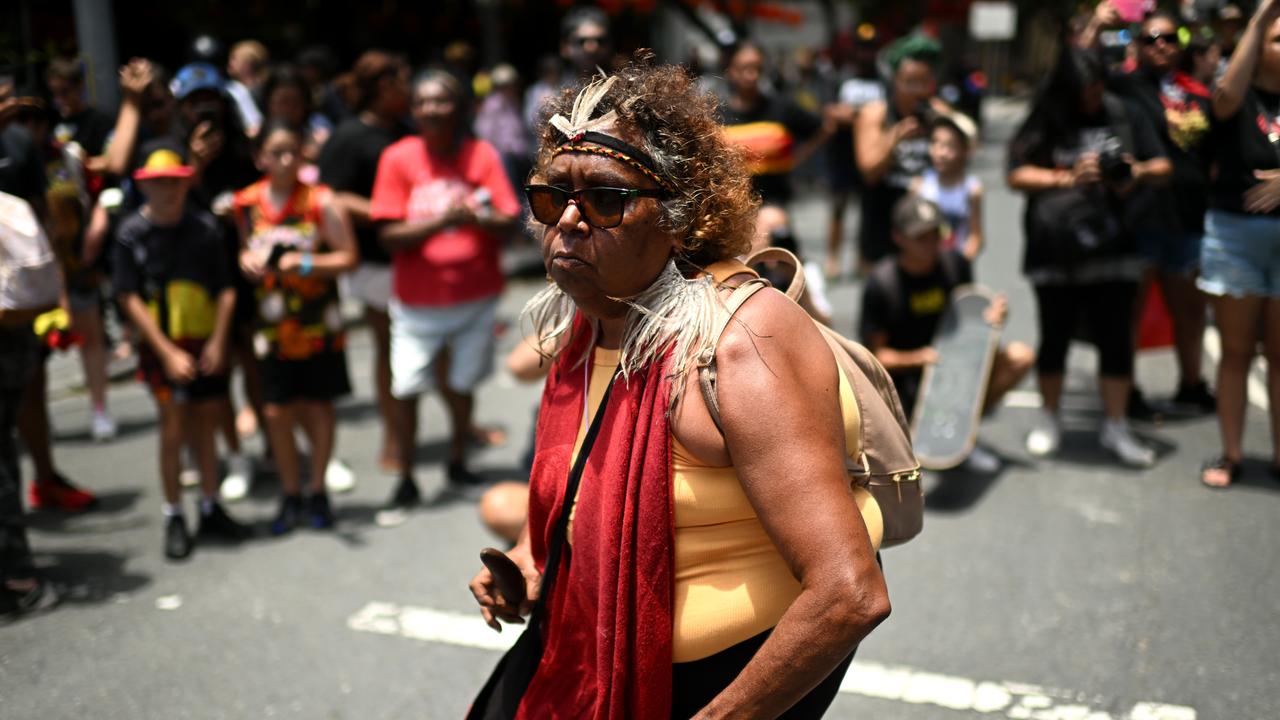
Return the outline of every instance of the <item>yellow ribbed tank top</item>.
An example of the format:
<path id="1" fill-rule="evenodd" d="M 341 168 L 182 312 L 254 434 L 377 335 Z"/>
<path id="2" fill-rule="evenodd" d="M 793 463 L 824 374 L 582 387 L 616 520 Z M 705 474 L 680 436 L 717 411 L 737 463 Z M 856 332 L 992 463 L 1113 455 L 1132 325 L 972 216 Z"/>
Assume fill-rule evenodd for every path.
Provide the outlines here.
<path id="1" fill-rule="evenodd" d="M 696 458 L 673 436 L 671 440 L 672 484 L 674 515 L 673 662 L 687 662 L 706 658 L 773 627 L 798 595 L 801 587 L 762 526 L 745 493 L 733 467 L 712 467 Z M 592 356 L 587 401 L 593 417 L 619 361 L 619 351 L 596 347 Z M 858 448 L 861 420 L 851 384 L 841 372 L 840 398 L 848 448 Z M 873 548 L 879 548 L 883 532 L 880 510 L 868 492 L 855 486 L 854 494 L 868 528 Z M 583 423 L 574 450 L 575 458 L 586 431 Z M 796 478 L 796 491 L 803 491 L 804 479 Z M 567 541 L 572 542 L 572 511 Z"/>

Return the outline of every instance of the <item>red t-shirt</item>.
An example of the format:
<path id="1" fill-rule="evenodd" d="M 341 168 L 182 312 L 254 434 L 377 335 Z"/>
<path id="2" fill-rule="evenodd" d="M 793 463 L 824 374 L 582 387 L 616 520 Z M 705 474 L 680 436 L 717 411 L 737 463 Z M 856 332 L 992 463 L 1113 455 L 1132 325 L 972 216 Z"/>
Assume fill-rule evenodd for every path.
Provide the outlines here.
<path id="1" fill-rule="evenodd" d="M 519 205 L 496 150 L 484 140 L 465 139 L 456 155 L 445 157 L 429 154 L 422 136 L 408 136 L 386 148 L 380 158 L 369 213 L 373 220 L 414 222 L 438 216 L 458 202 L 476 203 L 475 192 L 487 189 L 493 210 L 511 216 L 518 215 Z M 393 296 L 406 305 L 433 306 L 451 305 L 500 294 L 504 284 L 498 256 L 498 239 L 475 225 L 448 228 L 427 238 L 421 246 L 396 253 L 393 259 Z"/>

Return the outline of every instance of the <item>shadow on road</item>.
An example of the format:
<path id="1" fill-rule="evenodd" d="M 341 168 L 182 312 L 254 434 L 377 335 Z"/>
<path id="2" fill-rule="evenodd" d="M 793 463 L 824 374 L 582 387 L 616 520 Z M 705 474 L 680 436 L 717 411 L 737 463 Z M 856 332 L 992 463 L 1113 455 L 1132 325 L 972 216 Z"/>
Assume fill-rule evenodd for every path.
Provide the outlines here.
<path id="1" fill-rule="evenodd" d="M 85 513 L 71 514 L 48 510 L 38 510 L 27 513 L 26 518 L 27 525 L 36 530 L 52 532 L 69 535 L 82 535 L 99 534 L 138 527 L 146 521 L 141 518 L 117 518 L 109 517 L 120 515 L 133 508 L 141 496 L 141 492 L 136 490 L 121 490 L 98 493 L 99 504 L 95 509 Z"/>
<path id="2" fill-rule="evenodd" d="M 96 551 L 66 551 L 42 552 L 37 548 L 35 555 L 38 565 L 46 576 L 63 588 L 62 604 L 97 604 L 114 601 L 118 595 L 131 593 L 150 584 L 152 580 L 150 576 L 131 572 L 127 569 L 128 557 L 115 553 Z"/>

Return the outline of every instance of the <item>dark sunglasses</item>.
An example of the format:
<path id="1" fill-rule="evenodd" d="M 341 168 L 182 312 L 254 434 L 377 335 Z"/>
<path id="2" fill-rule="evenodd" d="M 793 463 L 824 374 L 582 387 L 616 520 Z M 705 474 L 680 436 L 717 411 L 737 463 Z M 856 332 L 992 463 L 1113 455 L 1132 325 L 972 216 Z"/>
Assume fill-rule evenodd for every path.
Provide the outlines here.
<path id="1" fill-rule="evenodd" d="M 1166 44 L 1177 44 L 1177 40 L 1176 36 L 1157 32 L 1141 36 L 1138 39 L 1139 43 L 1145 46 L 1152 46 L 1159 43 Z"/>
<path id="2" fill-rule="evenodd" d="M 548 185 L 529 185 L 524 188 L 532 214 L 537 221 L 545 225 L 552 225 L 558 223 L 570 202 L 576 205 L 583 217 L 590 226 L 600 229 L 609 229 L 621 224 L 628 199 L 643 197 L 663 198 L 667 193 L 660 189 L 636 189 L 601 187 L 593 187 L 570 190 Z"/>
<path id="3" fill-rule="evenodd" d="M 574 38 L 574 42 L 581 47 L 585 47 L 589 43 L 593 42 L 602 46 L 609 42 L 608 36 L 602 35 L 600 36 L 577 36 Z"/>

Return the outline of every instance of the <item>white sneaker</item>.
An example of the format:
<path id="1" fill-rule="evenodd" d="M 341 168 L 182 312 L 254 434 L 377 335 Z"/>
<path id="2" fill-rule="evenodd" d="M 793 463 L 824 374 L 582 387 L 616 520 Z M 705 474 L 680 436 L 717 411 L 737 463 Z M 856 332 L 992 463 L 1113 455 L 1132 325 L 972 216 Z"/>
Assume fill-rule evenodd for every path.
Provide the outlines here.
<path id="1" fill-rule="evenodd" d="M 92 413 L 90 430 L 91 437 L 94 442 L 105 442 L 116 437 L 118 430 L 117 424 L 111 416 L 105 411 L 95 411 Z"/>
<path id="2" fill-rule="evenodd" d="M 1128 423 L 1123 420 L 1105 420 L 1100 435 L 1100 443 L 1102 447 L 1110 451 L 1123 463 L 1132 467 L 1149 468 L 1155 464 L 1156 454 L 1154 450 L 1145 444 L 1134 435 Z"/>
<path id="3" fill-rule="evenodd" d="M 1058 418 L 1054 414 L 1042 409 L 1040 418 L 1026 436 L 1026 450 L 1035 457 L 1046 457 L 1055 454 L 1059 449 L 1061 442 L 1061 431 Z"/>
<path id="4" fill-rule="evenodd" d="M 227 461 L 227 472 L 220 486 L 220 493 L 222 498 L 229 502 L 243 499 L 248 493 L 253 477 L 253 465 L 250 457 L 242 453 L 231 455 Z"/>
<path id="5" fill-rule="evenodd" d="M 964 470 L 975 475 L 994 475 L 1002 468 L 1002 462 L 999 457 L 980 446 L 975 446 L 963 465 Z"/>
<path id="6" fill-rule="evenodd" d="M 328 463 L 325 470 L 325 484 L 328 491 L 334 493 L 348 493 L 354 488 L 356 479 L 353 471 L 340 459 L 332 458 Z"/>

